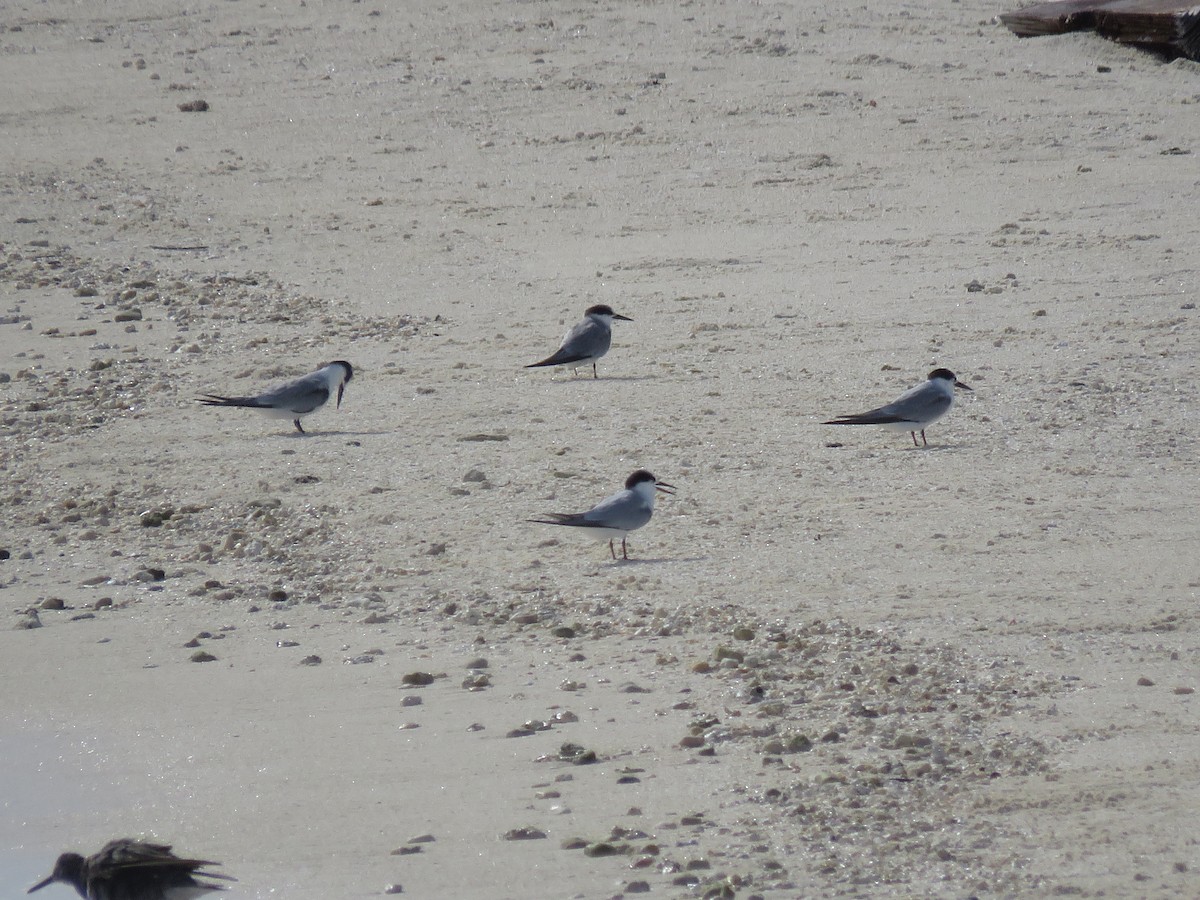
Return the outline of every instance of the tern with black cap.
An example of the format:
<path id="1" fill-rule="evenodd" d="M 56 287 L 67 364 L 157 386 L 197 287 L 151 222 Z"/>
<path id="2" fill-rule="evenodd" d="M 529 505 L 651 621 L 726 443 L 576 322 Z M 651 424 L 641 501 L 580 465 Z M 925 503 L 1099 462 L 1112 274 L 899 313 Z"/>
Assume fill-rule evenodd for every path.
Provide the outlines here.
<path id="1" fill-rule="evenodd" d="M 620 537 L 623 558 L 628 559 L 626 540 L 629 533 L 646 525 L 652 518 L 656 492 L 674 494 L 674 486 L 659 480 L 647 470 L 639 469 L 627 478 L 623 490 L 601 501 L 584 513 L 549 513 L 545 518 L 529 520 L 538 523 L 571 527 L 594 538 L 608 541 L 612 558 L 617 559 L 613 541 Z"/>
<path id="2" fill-rule="evenodd" d="M 945 415 L 953 406 L 955 389 L 973 391 L 968 385 L 958 380 L 953 372 L 943 367 L 931 371 L 926 381 L 908 390 L 890 403 L 860 414 L 841 416 L 823 423 L 835 425 L 877 425 L 889 430 L 910 432 L 915 446 L 919 446 L 916 437 L 918 430 L 926 447 L 925 428 Z"/>
<path id="3" fill-rule="evenodd" d="M 353 369 L 350 363 L 343 360 L 336 360 L 315 371 L 275 388 L 254 396 L 233 397 L 211 394 L 206 394 L 196 400 L 201 403 L 212 406 L 249 408 L 259 410 L 271 417 L 291 419 L 298 433 L 305 434 L 300 422 L 301 417 L 312 413 L 324 406 L 336 392 L 336 407 L 340 407 L 346 385 L 353 377 Z"/>
<path id="4" fill-rule="evenodd" d="M 632 321 L 629 317 L 615 313 L 609 305 L 600 304 L 589 307 L 585 312 L 584 319 L 569 330 L 555 353 L 543 360 L 525 367 L 571 366 L 574 370 L 591 362 L 593 368 L 593 377 L 598 378 L 595 362 L 609 352 L 612 336 L 612 324 L 613 320 Z"/>

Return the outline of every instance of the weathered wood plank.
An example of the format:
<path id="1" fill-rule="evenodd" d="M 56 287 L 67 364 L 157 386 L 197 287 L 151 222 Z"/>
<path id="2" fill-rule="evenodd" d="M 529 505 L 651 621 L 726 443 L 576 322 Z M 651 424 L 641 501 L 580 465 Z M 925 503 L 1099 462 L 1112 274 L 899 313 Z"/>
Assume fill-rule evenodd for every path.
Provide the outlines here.
<path id="1" fill-rule="evenodd" d="M 1053 2 L 1040 4 L 1001 15 L 1000 20 L 1019 37 L 1058 34 L 1079 30 L 1093 30 L 1102 35 L 1121 42 L 1181 55 L 1200 61 L 1200 5 L 1194 0 L 1183 2 L 1179 0 L 1060 0 Z"/>
<path id="2" fill-rule="evenodd" d="M 1001 22 L 1018 36 L 1023 37 L 1065 33 L 1077 30 L 1086 30 L 1094 27 L 1096 9 L 1122 0 L 1059 0 L 1027 7 L 1013 12 L 1000 15 Z"/>

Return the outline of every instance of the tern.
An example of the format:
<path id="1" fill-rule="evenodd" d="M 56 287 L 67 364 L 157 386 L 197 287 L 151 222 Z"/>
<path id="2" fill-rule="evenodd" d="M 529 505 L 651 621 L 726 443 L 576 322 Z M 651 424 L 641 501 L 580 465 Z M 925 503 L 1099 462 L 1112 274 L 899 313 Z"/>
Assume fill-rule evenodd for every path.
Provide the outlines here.
<path id="1" fill-rule="evenodd" d="M 340 408 L 346 384 L 350 382 L 353 376 L 352 364 L 343 360 L 336 360 L 309 374 L 255 396 L 231 397 L 209 394 L 197 399 L 201 403 L 212 406 L 241 407 L 261 410 L 273 418 L 291 418 L 297 431 L 305 434 L 299 419 L 321 408 L 336 391 L 336 406 Z"/>
<path id="2" fill-rule="evenodd" d="M 204 878 L 237 881 L 232 876 L 198 871 L 203 867 L 221 865 L 213 861 L 175 857 L 170 846 L 125 839 L 117 839 L 109 842 L 98 852 L 86 858 L 76 853 L 63 853 L 57 860 L 52 874 L 27 890 L 30 894 L 56 882 L 72 885 L 84 900 L 188 900 L 210 891 L 225 890 L 222 886 L 195 880 L 197 876 Z"/>
<path id="3" fill-rule="evenodd" d="M 585 312 L 584 319 L 572 327 L 564 337 L 559 348 L 550 357 L 525 367 L 570 366 L 576 370 L 581 366 L 591 363 L 593 367 L 593 377 L 598 378 L 595 362 L 610 350 L 613 320 L 634 321 L 628 317 L 615 313 L 609 305 L 600 304 L 589 307 Z"/>
<path id="4" fill-rule="evenodd" d="M 658 480 L 650 471 L 639 469 L 627 478 L 623 490 L 603 500 L 585 513 L 549 513 L 545 518 L 529 520 L 533 522 L 574 527 L 594 538 L 608 541 L 612 559 L 617 559 L 613 542 L 618 536 L 621 540 L 623 559 L 628 559 L 626 539 L 629 533 L 647 524 L 652 516 L 657 490 L 670 495 L 675 491 L 674 486 Z"/>
<path id="5" fill-rule="evenodd" d="M 925 428 L 946 414 L 953 406 L 955 388 L 972 391 L 968 385 L 958 380 L 954 373 L 944 368 L 937 368 L 929 374 L 927 380 L 903 393 L 893 402 L 857 415 L 840 416 L 822 424 L 847 425 L 878 425 L 893 431 L 908 431 L 911 435 L 915 446 L 919 446 L 916 437 L 918 430 L 926 447 Z"/>

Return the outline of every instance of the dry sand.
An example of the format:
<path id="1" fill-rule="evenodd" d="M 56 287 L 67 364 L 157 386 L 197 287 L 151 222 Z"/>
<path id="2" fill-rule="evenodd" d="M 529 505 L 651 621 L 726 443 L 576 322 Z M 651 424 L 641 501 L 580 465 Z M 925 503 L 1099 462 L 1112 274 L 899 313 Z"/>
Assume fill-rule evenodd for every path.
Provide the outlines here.
<path id="1" fill-rule="evenodd" d="M 868 6 L 731 2 L 487 3 L 14 2 L 0 16 L 0 185 L 3 528 L 0 864 L 6 896 L 19 893 L 66 848 L 91 852 L 113 836 L 149 835 L 217 861 L 240 880 L 230 898 L 376 897 L 391 885 L 430 898 L 670 896 L 1195 896 L 1198 624 L 1196 214 L 1200 70 L 1079 35 L 1019 42 L 993 20 L 1007 6 L 981 2 Z M 603 546 L 524 520 L 596 501 L 641 466 L 678 486 L 616 564 Z M 339 357 L 358 367 L 342 408 L 313 415 L 302 438 L 285 423 L 196 405 L 199 392 L 247 393 Z M 888 399 L 942 364 L 976 388 L 916 449 L 905 435 L 818 424 Z M 594 302 L 627 314 L 597 379 L 526 369 Z"/>

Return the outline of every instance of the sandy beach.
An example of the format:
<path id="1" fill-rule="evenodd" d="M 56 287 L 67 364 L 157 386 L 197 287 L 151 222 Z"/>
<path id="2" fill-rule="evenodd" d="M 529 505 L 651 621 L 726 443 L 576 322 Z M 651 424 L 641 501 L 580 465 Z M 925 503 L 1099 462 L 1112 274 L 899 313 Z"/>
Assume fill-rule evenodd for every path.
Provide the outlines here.
<path id="1" fill-rule="evenodd" d="M 891 897 L 1193 897 L 1200 858 L 1192 817 L 1200 802 L 1197 460 L 1196 154 L 1200 152 L 1200 69 L 1080 34 L 1018 41 L 994 18 L 1012 7 L 973 0 L 876 8 L 724 0 L 403 4 L 17 0 L 0 10 L 0 197 L 0 461 L 5 526 L 0 531 L 0 886 L 20 897 L 68 849 L 90 854 L 116 836 L 150 837 L 221 865 L 237 898 Z M 605 544 L 528 519 L 589 508 L 641 467 L 676 486 L 615 562 Z M 943 366 L 973 387 L 917 448 L 905 433 L 820 424 L 888 401 Z M 250 395 L 339 358 L 355 365 L 343 402 L 291 423 L 195 402 L 203 394 Z M 594 303 L 625 315 L 597 372 L 531 368 Z"/>

